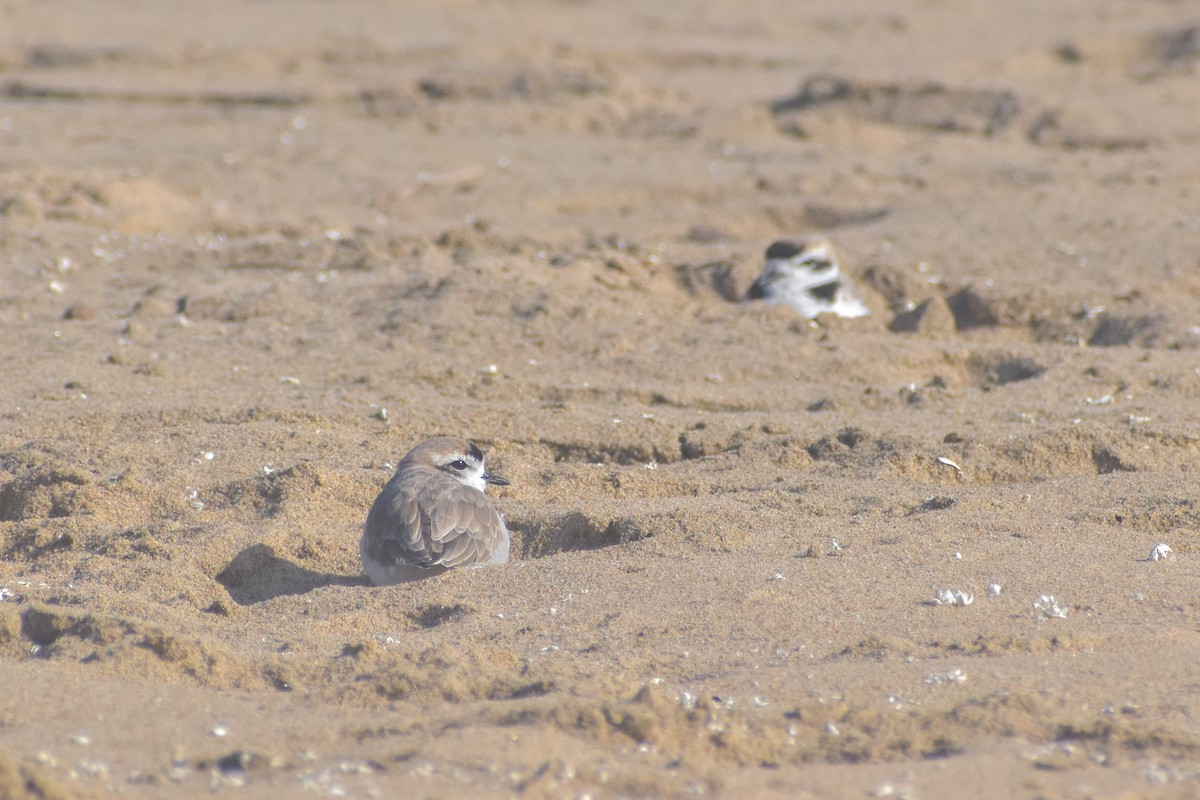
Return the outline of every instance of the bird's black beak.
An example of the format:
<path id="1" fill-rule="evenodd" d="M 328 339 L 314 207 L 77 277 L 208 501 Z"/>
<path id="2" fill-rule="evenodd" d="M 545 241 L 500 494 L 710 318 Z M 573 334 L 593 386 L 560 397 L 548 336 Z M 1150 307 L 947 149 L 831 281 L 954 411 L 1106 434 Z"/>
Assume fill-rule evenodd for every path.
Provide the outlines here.
<path id="1" fill-rule="evenodd" d="M 506 486 L 510 485 L 510 482 L 503 478 L 485 471 L 482 475 L 482 480 L 486 483 L 499 486 Z"/>

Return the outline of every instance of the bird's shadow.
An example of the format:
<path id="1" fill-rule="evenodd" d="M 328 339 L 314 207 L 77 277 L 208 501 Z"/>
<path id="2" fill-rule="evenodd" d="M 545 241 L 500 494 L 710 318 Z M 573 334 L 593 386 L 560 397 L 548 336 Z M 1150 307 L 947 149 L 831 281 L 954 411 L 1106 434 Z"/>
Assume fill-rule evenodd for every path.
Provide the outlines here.
<path id="1" fill-rule="evenodd" d="M 368 586 L 369 582 L 364 575 L 346 575 L 317 572 L 298 565 L 278 555 L 271 546 L 259 543 L 243 549 L 215 578 L 224 586 L 233 600 L 240 605 L 252 605 L 284 595 L 300 595 L 325 586 Z"/>

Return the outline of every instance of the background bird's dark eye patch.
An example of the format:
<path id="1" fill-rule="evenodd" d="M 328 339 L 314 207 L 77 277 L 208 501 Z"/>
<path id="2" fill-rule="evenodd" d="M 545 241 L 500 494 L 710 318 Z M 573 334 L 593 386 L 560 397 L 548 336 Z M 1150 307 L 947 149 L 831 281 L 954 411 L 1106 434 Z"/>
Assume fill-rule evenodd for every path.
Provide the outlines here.
<path id="1" fill-rule="evenodd" d="M 805 263 L 812 271 L 817 272 L 828 270 L 834 266 L 834 262 L 826 258 L 813 257 L 815 258 L 806 259 Z"/>
<path id="2" fill-rule="evenodd" d="M 785 240 L 781 240 L 775 242 L 769 246 L 765 254 L 765 258 L 769 260 L 776 259 L 790 259 L 801 253 L 803 249 L 798 243 Z"/>

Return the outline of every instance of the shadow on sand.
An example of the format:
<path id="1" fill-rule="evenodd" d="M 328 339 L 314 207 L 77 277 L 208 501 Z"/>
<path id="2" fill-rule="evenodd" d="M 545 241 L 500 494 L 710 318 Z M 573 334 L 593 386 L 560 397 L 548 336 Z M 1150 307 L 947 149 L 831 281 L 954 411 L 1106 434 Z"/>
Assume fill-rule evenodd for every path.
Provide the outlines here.
<path id="1" fill-rule="evenodd" d="M 316 572 L 300 566 L 279 556 L 270 546 L 261 543 L 250 546 L 240 553 L 215 577 L 226 588 L 231 598 L 240 605 L 251 605 L 284 595 L 300 595 L 325 586 L 366 586 L 370 584 L 364 575 L 345 575 Z"/>

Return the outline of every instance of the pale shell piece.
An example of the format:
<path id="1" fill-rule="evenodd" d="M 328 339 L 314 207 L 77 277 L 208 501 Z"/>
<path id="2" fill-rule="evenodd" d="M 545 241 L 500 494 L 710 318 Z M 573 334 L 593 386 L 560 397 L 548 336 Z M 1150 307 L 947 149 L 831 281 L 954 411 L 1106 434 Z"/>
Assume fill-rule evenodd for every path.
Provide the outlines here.
<path id="1" fill-rule="evenodd" d="M 935 601 L 938 605 L 961 606 L 966 606 L 972 604 L 974 600 L 974 596 L 960 590 L 946 588 L 936 592 Z"/>
<path id="2" fill-rule="evenodd" d="M 1000 595 L 1002 591 L 1002 587 L 1000 583 L 996 582 L 993 582 L 988 584 L 987 591 L 988 595 L 994 597 Z"/>
<path id="3" fill-rule="evenodd" d="M 913 796 L 911 788 L 904 784 L 894 784 L 885 780 L 877 786 L 876 789 L 869 793 L 872 796 L 878 798 L 896 798 L 899 800 L 910 800 Z"/>
<path id="4" fill-rule="evenodd" d="M 1158 561 L 1167 559 L 1173 557 L 1174 550 L 1168 545 L 1164 543 L 1157 543 L 1151 550 L 1147 560 L 1154 561 Z"/>
<path id="5" fill-rule="evenodd" d="M 1034 603 L 1035 616 L 1039 619 L 1050 618 L 1064 619 L 1068 616 L 1070 609 L 1060 604 L 1053 595 L 1042 594 Z"/>
<path id="6" fill-rule="evenodd" d="M 962 683 L 966 681 L 967 677 L 966 673 L 960 668 L 955 668 L 945 673 L 932 673 L 925 678 L 924 682 L 929 685 L 943 685 L 953 683 Z"/>

